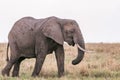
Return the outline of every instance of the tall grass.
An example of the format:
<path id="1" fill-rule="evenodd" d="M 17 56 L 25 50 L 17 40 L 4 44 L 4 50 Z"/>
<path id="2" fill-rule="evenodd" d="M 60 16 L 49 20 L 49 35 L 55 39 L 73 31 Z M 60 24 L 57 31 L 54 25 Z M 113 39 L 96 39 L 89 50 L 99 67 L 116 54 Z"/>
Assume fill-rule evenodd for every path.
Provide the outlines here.
<path id="1" fill-rule="evenodd" d="M 4 76 L 0 75 L 0 80 L 59 80 L 57 79 L 62 80 L 120 80 L 120 44 L 118 43 L 87 43 L 86 45 L 86 49 L 91 50 L 96 52 L 92 53 L 85 53 L 85 54 L 84 58 L 80 64 L 76 65 L 72 65 L 71 62 L 75 57 L 76 59 L 77 53 L 77 48 L 75 47 L 71 47 L 65 44 L 64 46 L 65 54 L 65 76 L 61 77 L 63 78 L 58 78 L 57 75 L 57 67 L 56 60 L 54 54 L 55 53 L 48 55 L 47 56 L 44 63 L 41 71 L 38 77 L 34 78 L 30 77 L 32 73 L 34 67 L 35 61 L 35 59 L 27 59 L 22 62 L 20 70 L 20 77 L 15 78 L 11 77 L 2 77 Z M 6 44 L 2 44 L 4 43 L 0 44 L 0 72 L 3 69 L 6 64 L 6 60 L 5 62 L 6 56 Z"/>

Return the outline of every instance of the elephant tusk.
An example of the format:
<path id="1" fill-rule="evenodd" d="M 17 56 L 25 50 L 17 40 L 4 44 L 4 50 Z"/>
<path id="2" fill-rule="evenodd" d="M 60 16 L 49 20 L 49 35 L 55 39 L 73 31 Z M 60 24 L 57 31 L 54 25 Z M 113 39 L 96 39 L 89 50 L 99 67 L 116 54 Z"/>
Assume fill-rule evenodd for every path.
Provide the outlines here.
<path id="1" fill-rule="evenodd" d="M 95 51 L 88 51 L 84 49 L 80 46 L 78 45 L 80 44 L 76 44 L 77 47 L 84 52 L 90 53 Z"/>

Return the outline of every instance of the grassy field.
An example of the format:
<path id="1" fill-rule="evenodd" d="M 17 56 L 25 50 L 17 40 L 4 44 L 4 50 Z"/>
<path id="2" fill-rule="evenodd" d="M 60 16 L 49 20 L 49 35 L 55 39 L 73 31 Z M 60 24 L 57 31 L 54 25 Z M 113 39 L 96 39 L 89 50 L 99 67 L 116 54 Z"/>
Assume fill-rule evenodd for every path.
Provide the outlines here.
<path id="1" fill-rule="evenodd" d="M 57 69 L 56 60 L 54 54 L 51 54 L 46 57 L 44 64 L 41 71 L 39 75 L 39 77 L 33 78 L 31 76 L 34 66 L 35 62 L 35 59 L 27 59 L 22 62 L 20 70 L 20 77 L 15 78 L 11 77 L 3 77 L 0 73 L 0 80 L 120 80 L 120 43 L 112 43 L 114 44 L 106 43 L 87 43 L 86 45 L 86 49 L 93 51 L 96 51 L 92 53 L 85 53 L 85 57 L 84 58 L 80 64 L 76 65 L 75 66 L 71 64 L 71 62 L 76 56 L 77 51 L 76 47 L 71 47 L 67 45 L 64 45 L 65 53 L 65 76 L 60 78 L 57 77 Z M 2 43 L 0 45 L 0 72 L 6 64 L 6 44 Z"/>

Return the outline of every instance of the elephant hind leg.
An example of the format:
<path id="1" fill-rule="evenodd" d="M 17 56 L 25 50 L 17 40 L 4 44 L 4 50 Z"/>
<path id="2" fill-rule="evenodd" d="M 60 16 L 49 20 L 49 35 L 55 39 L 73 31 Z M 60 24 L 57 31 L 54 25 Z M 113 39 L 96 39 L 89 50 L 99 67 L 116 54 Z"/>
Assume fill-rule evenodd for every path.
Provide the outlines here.
<path id="1" fill-rule="evenodd" d="M 10 69 L 11 69 L 13 65 L 17 60 L 17 58 L 13 59 L 10 60 L 2 71 L 2 75 L 5 76 L 5 75 L 9 76 Z"/>
<path id="2" fill-rule="evenodd" d="M 20 57 L 16 62 L 14 65 L 13 72 L 12 71 L 12 76 L 15 77 L 19 76 L 20 63 L 26 58 L 24 57 Z"/>
<path id="3" fill-rule="evenodd" d="M 9 76 L 9 73 L 13 65 L 19 58 L 20 57 L 18 51 L 17 45 L 14 43 L 9 43 L 10 45 L 11 54 L 10 59 L 7 64 L 2 71 L 2 75 L 5 76 L 5 75 Z"/>

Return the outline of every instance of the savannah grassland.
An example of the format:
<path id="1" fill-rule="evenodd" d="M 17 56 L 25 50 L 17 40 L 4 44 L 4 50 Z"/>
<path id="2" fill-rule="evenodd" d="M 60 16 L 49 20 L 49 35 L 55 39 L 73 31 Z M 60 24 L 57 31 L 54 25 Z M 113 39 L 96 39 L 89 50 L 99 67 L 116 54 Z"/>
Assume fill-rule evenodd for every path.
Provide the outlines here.
<path id="1" fill-rule="evenodd" d="M 88 50 L 95 51 L 90 53 L 85 53 L 85 54 L 84 58 L 80 64 L 76 65 L 75 66 L 71 64 L 71 62 L 76 56 L 77 51 L 76 47 L 71 47 L 67 45 L 64 45 L 65 51 L 65 76 L 60 78 L 57 77 L 57 69 L 56 60 L 54 54 L 55 53 L 48 55 L 47 56 L 45 60 L 44 64 L 40 73 L 38 77 L 35 78 L 31 77 L 32 72 L 34 67 L 35 61 L 35 59 L 27 59 L 22 62 L 20 70 L 20 77 L 15 78 L 11 77 L 3 77 L 0 73 L 0 80 L 120 80 L 120 43 L 87 43 L 86 45 L 86 49 Z M 6 44 L 2 43 L 0 45 L 0 72 L 6 64 Z"/>

